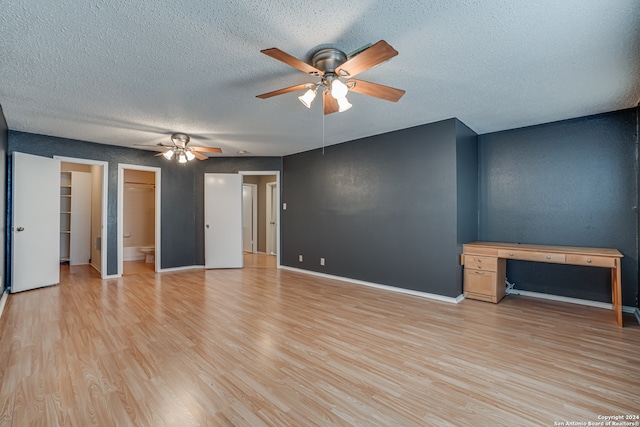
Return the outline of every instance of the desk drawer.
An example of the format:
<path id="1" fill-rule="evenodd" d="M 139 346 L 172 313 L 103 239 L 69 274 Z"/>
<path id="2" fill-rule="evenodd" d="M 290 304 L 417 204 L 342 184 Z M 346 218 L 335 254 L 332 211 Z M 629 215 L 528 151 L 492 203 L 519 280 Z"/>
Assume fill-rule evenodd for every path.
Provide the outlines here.
<path id="1" fill-rule="evenodd" d="M 465 293 L 483 294 L 489 296 L 495 296 L 496 292 L 496 273 L 494 272 L 475 270 L 465 268 L 464 275 L 464 289 Z"/>
<path id="2" fill-rule="evenodd" d="M 565 254 L 551 253 L 540 252 L 530 251 L 524 251 L 512 250 L 500 249 L 499 252 L 499 257 L 509 259 L 524 260 L 541 262 L 556 263 L 566 263 L 566 258 Z"/>
<path id="3" fill-rule="evenodd" d="M 497 258 L 491 257 L 487 257 L 475 255 L 464 255 L 464 262 L 465 268 L 475 269 L 480 270 L 485 270 L 495 272 L 497 271 Z"/>
<path id="4" fill-rule="evenodd" d="M 576 255 L 572 255 L 568 254 L 566 257 L 566 262 L 569 264 L 582 265 L 600 267 L 606 267 L 611 268 L 615 267 L 615 258 L 596 256 Z"/>
<path id="5" fill-rule="evenodd" d="M 497 256 L 498 252 L 497 248 L 482 247 L 478 247 L 474 245 L 463 244 L 463 253 L 468 254 L 486 255 L 491 256 Z"/>

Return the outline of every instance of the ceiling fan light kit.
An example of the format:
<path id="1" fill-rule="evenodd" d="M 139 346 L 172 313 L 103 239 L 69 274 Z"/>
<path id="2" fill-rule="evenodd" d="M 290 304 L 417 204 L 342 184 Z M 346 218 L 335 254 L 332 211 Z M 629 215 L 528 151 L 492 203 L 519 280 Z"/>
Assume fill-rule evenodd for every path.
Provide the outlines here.
<path id="1" fill-rule="evenodd" d="M 347 99 L 347 95 L 350 91 L 390 101 L 397 102 L 406 91 L 390 87 L 355 79 L 354 76 L 386 61 L 399 53 L 383 40 L 360 51 L 350 58 L 339 49 L 331 48 L 322 49 L 313 54 L 310 65 L 277 48 L 266 49 L 261 52 L 273 58 L 283 62 L 306 73 L 311 76 L 319 77 L 321 81 L 301 84 L 262 94 L 256 97 L 263 99 L 299 90 L 307 89 L 305 93 L 298 98 L 303 105 L 309 108 L 316 97 L 318 90 L 321 89 L 325 115 L 348 110 L 352 105 Z"/>
<path id="2" fill-rule="evenodd" d="M 187 134 L 181 133 L 175 133 L 171 135 L 171 140 L 173 144 L 169 149 L 161 153 L 156 154 L 156 156 L 163 156 L 166 160 L 171 160 L 175 157 L 178 161 L 178 163 L 186 163 L 195 159 L 206 160 L 208 157 L 201 152 L 223 153 L 220 148 L 208 147 L 202 147 L 188 146 L 190 138 Z M 167 146 L 163 144 L 158 144 L 162 146 Z"/>

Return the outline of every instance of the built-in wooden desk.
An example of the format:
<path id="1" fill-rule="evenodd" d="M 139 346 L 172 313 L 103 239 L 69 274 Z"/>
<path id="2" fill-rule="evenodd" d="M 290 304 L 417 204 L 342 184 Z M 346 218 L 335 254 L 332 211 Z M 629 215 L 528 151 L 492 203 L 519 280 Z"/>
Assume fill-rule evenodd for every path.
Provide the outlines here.
<path id="1" fill-rule="evenodd" d="M 506 260 L 509 259 L 611 268 L 612 295 L 612 306 L 618 325 L 622 327 L 621 274 L 621 260 L 623 256 L 617 249 L 540 245 L 488 242 L 476 242 L 463 245 L 462 263 L 464 267 L 464 294 L 465 298 L 477 299 L 497 303 L 505 296 Z"/>

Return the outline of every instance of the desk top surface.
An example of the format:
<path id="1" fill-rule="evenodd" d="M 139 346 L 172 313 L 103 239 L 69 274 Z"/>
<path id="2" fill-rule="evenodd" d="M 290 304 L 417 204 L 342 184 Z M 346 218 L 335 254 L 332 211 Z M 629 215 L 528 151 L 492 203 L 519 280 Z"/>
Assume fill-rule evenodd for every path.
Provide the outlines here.
<path id="1" fill-rule="evenodd" d="M 599 248 L 585 247 L 563 246 L 528 244 L 515 243 L 493 242 L 488 242 L 479 241 L 462 245 L 466 247 L 470 246 L 475 247 L 482 247 L 500 249 L 518 250 L 542 252 L 550 252 L 571 254 L 594 255 L 619 258 L 623 257 L 619 250 L 611 248 Z"/>

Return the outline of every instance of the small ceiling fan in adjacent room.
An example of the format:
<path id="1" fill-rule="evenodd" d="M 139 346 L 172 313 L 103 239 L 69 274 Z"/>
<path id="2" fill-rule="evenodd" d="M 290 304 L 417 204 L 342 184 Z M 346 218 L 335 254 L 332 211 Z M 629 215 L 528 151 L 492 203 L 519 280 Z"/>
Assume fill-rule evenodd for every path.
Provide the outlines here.
<path id="1" fill-rule="evenodd" d="M 169 148 L 165 151 L 154 155 L 157 156 L 162 156 L 168 160 L 170 160 L 175 156 L 179 163 L 187 163 L 187 162 L 195 159 L 204 160 L 209 157 L 201 153 L 207 152 L 216 153 L 222 153 L 222 149 L 215 147 L 211 147 L 189 146 L 190 139 L 189 135 L 182 133 L 173 133 L 171 137 L 172 144 L 167 144 L 159 143 L 158 146 Z"/>
<path id="2" fill-rule="evenodd" d="M 305 93 L 298 98 L 306 107 L 310 107 L 318 92 L 321 91 L 324 110 L 324 115 L 348 110 L 353 105 L 345 98 L 349 91 L 379 98 L 385 100 L 396 102 L 404 95 L 406 91 L 353 78 L 357 75 L 396 56 L 399 53 L 383 40 L 357 52 L 348 57 L 345 53 L 338 49 L 332 48 L 321 49 L 312 55 L 311 64 L 304 62 L 277 48 L 266 49 L 261 52 L 315 77 L 319 77 L 319 81 L 300 84 L 256 96 L 263 99 L 300 90 L 307 89 Z"/>

